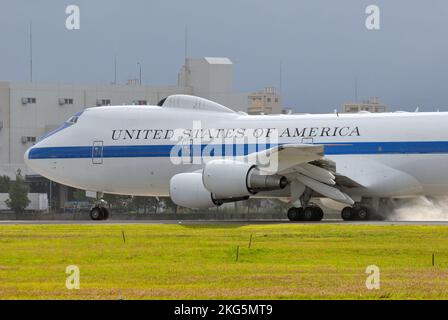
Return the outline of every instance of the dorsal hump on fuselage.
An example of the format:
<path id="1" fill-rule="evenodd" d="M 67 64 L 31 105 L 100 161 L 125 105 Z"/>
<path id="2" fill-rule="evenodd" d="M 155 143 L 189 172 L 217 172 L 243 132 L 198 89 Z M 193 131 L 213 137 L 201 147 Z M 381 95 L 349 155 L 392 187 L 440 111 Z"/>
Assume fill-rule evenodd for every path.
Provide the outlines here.
<path id="1" fill-rule="evenodd" d="M 202 111 L 206 111 L 228 113 L 235 113 L 234 111 L 222 105 L 204 98 L 188 95 L 172 95 L 160 101 L 157 105 L 166 108 L 177 108 L 193 110 Z"/>

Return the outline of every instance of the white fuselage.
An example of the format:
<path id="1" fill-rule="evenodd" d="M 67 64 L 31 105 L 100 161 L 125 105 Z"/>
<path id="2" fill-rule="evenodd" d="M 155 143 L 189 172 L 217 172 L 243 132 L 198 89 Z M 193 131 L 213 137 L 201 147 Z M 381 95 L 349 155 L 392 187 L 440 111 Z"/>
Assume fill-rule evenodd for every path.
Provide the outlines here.
<path id="1" fill-rule="evenodd" d="M 267 138 L 280 144 L 296 144 L 304 143 L 321 144 L 325 146 L 325 158 L 335 162 L 337 173 L 349 178 L 361 186 L 345 191 L 352 196 L 400 197 L 407 196 L 448 194 L 448 113 L 408 113 L 301 115 L 272 115 L 250 116 L 245 114 L 158 107 L 154 106 L 118 106 L 86 109 L 73 124 L 64 124 L 64 128 L 42 139 L 25 153 L 25 161 L 36 172 L 54 181 L 85 190 L 119 194 L 150 196 L 168 196 L 170 178 L 177 173 L 196 171 L 202 169 L 201 153 L 192 152 L 201 135 L 219 137 L 245 136 L 249 132 L 260 139 Z M 183 144 L 192 144 L 192 148 L 181 156 L 192 156 L 192 162 L 173 163 L 172 148 L 179 142 L 172 139 L 179 133 L 182 137 Z M 200 120 L 201 131 L 195 131 Z"/>

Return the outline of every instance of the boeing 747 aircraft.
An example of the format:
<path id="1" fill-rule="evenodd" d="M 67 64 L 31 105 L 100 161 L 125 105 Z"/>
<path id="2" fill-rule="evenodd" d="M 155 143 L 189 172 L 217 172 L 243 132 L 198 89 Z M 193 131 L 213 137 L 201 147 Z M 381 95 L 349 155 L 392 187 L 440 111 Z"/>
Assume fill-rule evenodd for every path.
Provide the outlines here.
<path id="1" fill-rule="evenodd" d="M 376 114 L 364 113 L 355 114 L 297 115 L 248 115 L 202 98 L 184 95 L 172 95 L 160 101 L 157 106 L 112 106 L 88 108 L 74 115 L 58 129 L 46 135 L 24 154 L 25 161 L 32 170 L 58 183 L 93 192 L 145 196 L 170 196 L 177 205 L 190 208 L 207 208 L 252 197 L 275 198 L 292 203 L 287 216 L 292 221 L 317 221 L 323 218 L 323 210 L 313 203 L 313 199 L 326 198 L 346 206 L 341 213 L 343 220 L 367 220 L 379 213 L 381 199 L 385 199 L 448 194 L 448 113 L 411 113 L 403 112 Z M 93 220 L 107 219 L 108 213 L 105 207 L 97 205 L 90 211 Z"/>

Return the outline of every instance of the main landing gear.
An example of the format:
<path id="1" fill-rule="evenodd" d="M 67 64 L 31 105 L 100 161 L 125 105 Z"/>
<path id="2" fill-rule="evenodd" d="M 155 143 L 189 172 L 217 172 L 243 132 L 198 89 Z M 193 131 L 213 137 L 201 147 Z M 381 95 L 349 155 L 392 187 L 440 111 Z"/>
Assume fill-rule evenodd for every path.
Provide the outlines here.
<path id="1" fill-rule="evenodd" d="M 90 211 L 90 215 L 91 219 L 95 221 L 102 220 L 107 220 L 109 217 L 109 213 L 107 209 L 106 208 L 107 202 L 102 199 L 98 201 Z"/>
<path id="2" fill-rule="evenodd" d="M 324 215 L 323 211 L 320 207 L 316 206 L 308 206 L 304 208 L 300 207 L 293 207 L 288 210 L 287 215 L 289 220 L 292 221 L 321 221 Z"/>
<path id="3" fill-rule="evenodd" d="M 300 199 L 301 207 L 293 207 L 288 210 L 287 214 L 289 221 L 319 221 L 323 219 L 324 214 L 322 209 L 314 204 L 310 204 L 310 200 L 313 193 L 313 190 L 307 187 L 306 186 L 305 190 L 299 199 Z"/>
<path id="4" fill-rule="evenodd" d="M 348 221 L 365 221 L 370 219 L 373 218 L 373 213 L 371 209 L 367 207 L 363 206 L 356 206 L 354 207 L 345 207 L 341 212 L 341 216 L 343 220 Z"/>

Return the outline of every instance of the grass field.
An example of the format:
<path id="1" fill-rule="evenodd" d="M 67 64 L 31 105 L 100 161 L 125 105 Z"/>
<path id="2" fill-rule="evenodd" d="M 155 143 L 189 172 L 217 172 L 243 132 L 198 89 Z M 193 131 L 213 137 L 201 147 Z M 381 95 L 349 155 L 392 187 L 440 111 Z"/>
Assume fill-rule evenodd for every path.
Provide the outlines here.
<path id="1" fill-rule="evenodd" d="M 448 226 L 396 226 L 283 224 L 234 226 L 224 225 L 137 225 L 38 225 L 0 226 L 0 299 L 200 299 L 242 298 L 255 299 L 267 298 L 280 299 L 324 298 L 351 299 L 448 298 Z M 365 272 L 368 265 L 377 265 L 381 272 L 381 289 L 369 291 L 364 284 L 368 276 Z M 74 264 L 80 268 L 80 290 L 66 289 L 66 266 Z M 239 258 L 236 262 L 236 247 L 239 246 Z M 435 266 L 431 265 L 433 252 L 435 256 Z M 247 247 L 252 233 L 251 249 Z"/>

